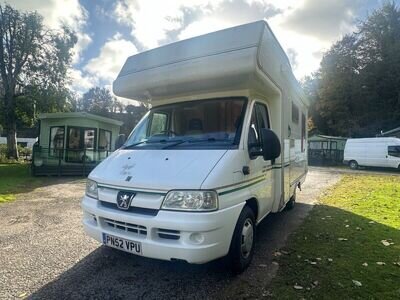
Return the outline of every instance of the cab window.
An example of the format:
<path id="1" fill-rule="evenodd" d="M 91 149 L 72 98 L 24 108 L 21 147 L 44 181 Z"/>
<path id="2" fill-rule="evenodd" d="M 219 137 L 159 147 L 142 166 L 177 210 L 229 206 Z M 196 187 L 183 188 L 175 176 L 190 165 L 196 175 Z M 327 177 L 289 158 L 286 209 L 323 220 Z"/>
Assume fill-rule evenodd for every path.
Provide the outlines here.
<path id="1" fill-rule="evenodd" d="M 154 135 L 159 134 L 165 133 L 167 126 L 167 115 L 168 114 L 156 112 L 158 113 L 154 113 L 153 116 L 150 129 L 150 136 Z"/>
<path id="2" fill-rule="evenodd" d="M 253 108 L 249 129 L 248 138 L 248 149 L 250 150 L 257 151 L 261 150 L 261 137 L 260 133 L 262 128 L 270 128 L 270 123 L 269 119 L 268 110 L 265 105 L 260 103 L 256 103 Z"/>
<path id="3" fill-rule="evenodd" d="M 400 157 L 400 146 L 388 146 L 388 155 L 396 157 Z"/>

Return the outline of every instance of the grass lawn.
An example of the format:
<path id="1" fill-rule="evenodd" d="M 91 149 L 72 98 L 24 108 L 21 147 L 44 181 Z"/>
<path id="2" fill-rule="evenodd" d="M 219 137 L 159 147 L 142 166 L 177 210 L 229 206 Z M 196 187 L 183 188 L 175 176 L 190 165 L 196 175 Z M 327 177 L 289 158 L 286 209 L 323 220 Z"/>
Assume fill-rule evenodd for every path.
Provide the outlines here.
<path id="1" fill-rule="evenodd" d="M 400 299 L 400 176 L 385 176 L 349 175 L 343 177 L 340 183 L 330 189 L 320 202 L 311 212 L 303 224 L 291 237 L 286 247 L 278 258 L 280 267 L 276 276 L 268 289 L 272 298 L 281 299 Z"/>
<path id="2" fill-rule="evenodd" d="M 15 195 L 18 193 L 23 192 L 40 182 L 40 179 L 31 176 L 30 171 L 30 165 L 26 164 L 0 164 L 0 203 L 2 203 L 15 200 Z"/>

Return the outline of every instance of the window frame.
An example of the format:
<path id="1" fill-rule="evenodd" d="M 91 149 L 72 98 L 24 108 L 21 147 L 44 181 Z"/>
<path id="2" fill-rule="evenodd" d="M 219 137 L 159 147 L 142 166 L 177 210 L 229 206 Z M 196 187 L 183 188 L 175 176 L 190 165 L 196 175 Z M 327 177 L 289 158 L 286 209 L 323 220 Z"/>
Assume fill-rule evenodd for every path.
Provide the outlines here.
<path id="1" fill-rule="evenodd" d="M 305 152 L 306 150 L 306 145 L 307 127 L 307 120 L 306 115 L 302 110 L 301 115 L 301 152 Z"/>
<path id="2" fill-rule="evenodd" d="M 98 149 L 99 147 L 99 145 L 97 145 L 98 152 L 99 151 L 107 151 L 111 152 L 112 150 L 112 132 L 111 130 L 107 130 L 105 129 L 99 128 L 98 133 L 98 139 L 100 142 L 100 131 L 109 132 L 110 134 L 110 148 L 108 149 L 101 149 L 103 150 Z"/>
<path id="3" fill-rule="evenodd" d="M 150 115 L 150 122 L 147 129 L 147 136 L 152 136 L 150 135 L 154 119 L 154 114 L 166 115 L 166 121 L 165 126 L 166 124 L 165 128 L 168 128 L 171 117 L 169 114 L 169 113 L 162 111 L 152 111 Z M 159 133 L 155 133 L 153 134 L 157 134 Z M 166 130 L 168 129 L 163 129 Z"/>
<path id="4" fill-rule="evenodd" d="M 146 129 L 146 134 L 149 135 L 149 131 L 151 127 L 153 110 L 158 113 L 168 108 L 177 104 L 194 103 L 210 102 L 217 101 L 234 101 L 236 100 L 243 101 L 242 109 L 239 116 L 240 123 L 235 132 L 235 137 L 232 145 L 229 145 L 229 147 L 216 145 L 216 146 L 211 145 L 207 145 L 207 147 L 200 146 L 188 148 L 183 147 L 171 148 L 167 149 L 180 150 L 211 150 L 220 149 L 231 150 L 239 148 L 242 136 L 245 127 L 244 124 L 247 112 L 249 100 L 247 96 L 226 96 L 224 97 L 214 97 L 192 100 L 182 101 L 171 103 L 161 105 L 153 107 L 141 120 L 135 127 L 129 135 L 127 142 L 131 138 L 135 131 L 137 127 L 142 126 L 142 125 L 146 117 L 149 120 Z M 170 122 L 172 122 L 173 116 L 167 113 L 168 119 L 167 128 L 171 127 L 170 126 Z M 138 147 L 134 150 L 154 150 L 153 148 L 143 147 Z"/>
<path id="5" fill-rule="evenodd" d="M 294 103 L 294 101 L 291 101 L 292 104 L 291 109 L 291 119 L 293 124 L 299 124 L 300 118 L 300 111 L 299 106 Z M 296 115 L 296 119 L 294 119 L 294 115 Z M 294 111 L 296 111 L 296 114 L 294 114 Z"/>
<path id="6" fill-rule="evenodd" d="M 400 145 L 389 145 L 388 144 L 387 149 L 388 156 L 399 158 L 400 158 Z M 396 151 L 398 154 L 399 155 L 395 155 L 389 154 L 393 151 L 389 150 L 389 148 L 393 148 L 391 147 L 399 149 Z"/>
<path id="7" fill-rule="evenodd" d="M 65 140 L 66 130 L 65 126 L 60 125 L 56 125 L 54 126 L 50 126 L 49 129 L 49 140 L 48 145 L 49 143 L 48 150 L 48 156 L 51 158 L 59 158 L 63 159 L 64 155 L 65 146 L 66 142 Z M 62 128 L 64 129 L 63 138 L 62 155 L 54 155 L 51 150 L 55 148 L 51 148 L 51 141 L 52 143 L 51 137 L 52 129 L 54 128 Z"/>
<path id="8" fill-rule="evenodd" d="M 252 157 L 250 154 L 251 147 L 249 147 L 249 142 L 248 138 L 250 130 L 251 121 L 253 113 L 254 111 L 258 130 L 257 134 L 259 135 L 258 140 L 259 144 L 258 147 L 261 148 L 262 144 L 262 138 L 260 132 L 261 127 L 260 126 L 259 115 L 258 117 L 257 108 L 258 106 L 262 106 L 265 107 L 266 111 L 267 121 L 267 128 L 271 130 L 271 123 L 269 106 L 267 103 L 257 100 L 255 100 L 251 108 L 250 118 L 249 121 L 247 129 L 247 139 L 246 143 L 247 145 L 247 149 L 250 159 L 255 159 L 258 157 Z"/>
<path id="9" fill-rule="evenodd" d="M 66 145 L 65 149 L 68 150 L 82 150 L 82 151 L 86 149 L 90 151 L 96 151 L 97 149 L 97 128 L 91 127 L 72 126 L 67 126 L 67 138 Z M 93 130 L 95 131 L 94 136 L 94 147 L 93 149 L 85 148 L 84 145 L 84 137 L 82 134 L 82 139 L 80 142 L 80 147 L 77 149 L 73 149 L 68 147 L 69 145 L 69 130 L 72 128 L 78 128 L 80 129 L 80 133 L 81 135 L 83 131 L 88 129 L 89 130 Z"/>
<path id="10" fill-rule="evenodd" d="M 72 126 L 66 126 L 67 128 L 67 136 L 65 148 L 66 153 L 65 157 L 65 161 L 71 163 L 82 163 L 82 161 L 76 160 L 72 160 L 67 156 L 68 151 L 74 151 L 72 150 L 79 151 L 97 151 L 97 136 L 98 132 L 97 128 L 93 127 Z M 69 145 L 70 137 L 69 130 L 73 128 L 78 128 L 80 134 L 82 138 L 78 149 L 73 149 L 68 147 Z M 89 149 L 84 147 L 84 131 L 88 129 L 89 130 L 94 130 L 94 147 L 93 149 L 89 148 Z"/>

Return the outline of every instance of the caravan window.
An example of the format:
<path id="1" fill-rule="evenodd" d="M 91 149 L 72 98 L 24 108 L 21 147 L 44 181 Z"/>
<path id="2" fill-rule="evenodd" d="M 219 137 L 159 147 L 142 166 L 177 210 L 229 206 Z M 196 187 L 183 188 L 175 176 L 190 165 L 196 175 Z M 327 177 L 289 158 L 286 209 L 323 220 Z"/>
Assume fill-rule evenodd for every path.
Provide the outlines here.
<path id="1" fill-rule="evenodd" d="M 300 123 L 299 122 L 299 109 L 292 101 L 292 122 L 296 124 Z"/>
<path id="2" fill-rule="evenodd" d="M 50 128 L 49 150 L 49 154 L 54 157 L 58 157 L 62 155 L 62 151 L 64 147 L 64 127 L 58 126 L 57 126 Z"/>
<path id="3" fill-rule="evenodd" d="M 302 117 L 301 132 L 301 148 L 302 152 L 305 152 L 306 138 L 306 118 L 304 113 L 302 113 Z"/>
<path id="4" fill-rule="evenodd" d="M 99 132 L 99 141 L 98 146 L 99 150 L 102 150 L 111 151 L 111 131 L 100 129 Z"/>
<path id="5" fill-rule="evenodd" d="M 400 157 L 400 146 L 388 146 L 388 155 L 396 157 Z"/>

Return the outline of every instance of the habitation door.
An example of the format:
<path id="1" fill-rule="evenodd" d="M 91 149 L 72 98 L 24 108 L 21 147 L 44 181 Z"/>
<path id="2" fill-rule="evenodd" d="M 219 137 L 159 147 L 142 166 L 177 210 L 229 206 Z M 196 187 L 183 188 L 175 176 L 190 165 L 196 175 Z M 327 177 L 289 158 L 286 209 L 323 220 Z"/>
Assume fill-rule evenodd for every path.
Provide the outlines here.
<path id="1" fill-rule="evenodd" d="M 96 160 L 95 154 L 96 142 L 96 137 L 97 131 L 95 128 L 73 127 L 68 127 L 67 136 L 67 149 L 66 162 L 88 162 Z"/>

